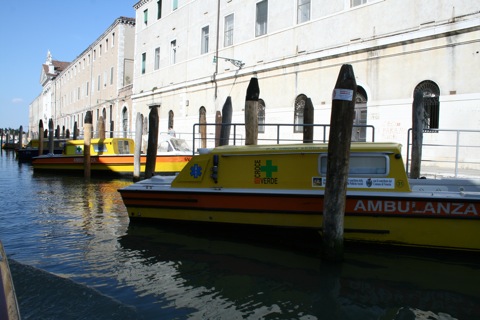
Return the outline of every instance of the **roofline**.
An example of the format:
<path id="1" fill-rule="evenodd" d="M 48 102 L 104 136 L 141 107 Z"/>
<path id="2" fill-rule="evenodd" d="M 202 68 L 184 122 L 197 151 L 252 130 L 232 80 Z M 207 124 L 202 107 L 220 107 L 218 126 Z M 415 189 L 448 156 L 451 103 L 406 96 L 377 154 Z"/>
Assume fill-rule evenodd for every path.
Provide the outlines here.
<path id="1" fill-rule="evenodd" d="M 119 18 L 115 19 L 113 23 L 93 42 L 84 50 L 71 62 L 72 64 L 76 61 L 87 52 L 93 49 L 105 36 L 107 34 L 117 26 L 117 25 L 122 24 L 131 25 L 135 25 L 135 18 L 120 16 Z"/>
<path id="2" fill-rule="evenodd" d="M 139 1 L 133 6 L 135 10 L 139 9 L 142 6 L 147 3 L 151 1 L 152 0 L 141 0 Z"/>

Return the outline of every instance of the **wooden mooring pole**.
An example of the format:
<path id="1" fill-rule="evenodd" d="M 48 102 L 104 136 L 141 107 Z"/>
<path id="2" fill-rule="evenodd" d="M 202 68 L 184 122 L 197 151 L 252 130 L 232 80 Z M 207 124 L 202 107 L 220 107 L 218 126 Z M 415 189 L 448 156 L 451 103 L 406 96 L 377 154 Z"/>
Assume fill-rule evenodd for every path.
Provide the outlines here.
<path id="1" fill-rule="evenodd" d="M 92 115 L 91 111 L 87 111 L 85 116 L 84 127 L 84 177 L 86 178 L 90 178 L 91 174 L 90 150 L 92 133 Z"/>
<path id="2" fill-rule="evenodd" d="M 219 146 L 220 144 L 221 131 L 222 123 L 222 114 L 221 112 L 217 110 L 215 116 L 215 147 Z"/>
<path id="3" fill-rule="evenodd" d="M 55 153 L 54 152 L 54 124 L 52 119 L 50 117 L 48 127 L 49 134 L 48 137 L 49 138 L 48 143 L 48 152 L 51 154 Z"/>
<path id="4" fill-rule="evenodd" d="M 314 129 L 313 125 L 314 121 L 314 111 L 313 104 L 310 98 L 307 98 L 306 103 L 304 109 L 304 117 L 303 138 L 303 143 L 313 143 Z"/>
<path id="5" fill-rule="evenodd" d="M 106 136 L 106 131 L 105 122 L 103 116 L 101 116 L 98 118 L 97 127 L 98 133 L 98 137 L 100 140 L 104 140 Z"/>
<path id="6" fill-rule="evenodd" d="M 200 144 L 201 148 L 206 148 L 207 146 L 207 125 L 206 116 L 205 112 L 201 112 L 200 115 L 199 123 L 200 139 Z"/>
<path id="7" fill-rule="evenodd" d="M 222 111 L 222 122 L 220 134 L 220 140 L 219 145 L 221 146 L 225 145 L 229 145 L 229 139 L 231 126 L 232 114 L 233 110 L 231 98 L 232 97 L 228 96 L 223 106 Z"/>
<path id="8" fill-rule="evenodd" d="M 324 258 L 329 261 L 336 262 L 343 260 L 343 249 L 344 217 L 348 177 L 351 137 L 353 125 L 356 88 L 356 82 L 352 66 L 347 64 L 342 66 L 333 92 L 328 151 L 326 181 L 324 200 L 323 217 L 323 232 L 322 241 Z"/>
<path id="9" fill-rule="evenodd" d="M 161 105 L 155 104 L 149 106 L 150 110 L 149 117 L 149 128 L 147 152 L 147 156 L 145 168 L 145 178 L 148 179 L 152 177 L 155 173 L 156 157 L 158 145 L 158 141 L 159 121 L 158 109 Z"/>
<path id="10" fill-rule="evenodd" d="M 18 149 L 21 149 L 23 146 L 23 126 L 20 126 L 19 129 L 19 136 Z"/>
<path id="11" fill-rule="evenodd" d="M 412 155 L 410 171 L 410 178 L 415 179 L 420 178 L 421 171 L 422 151 L 423 139 L 424 117 L 424 113 L 423 92 L 417 89 L 414 93 L 414 98 L 412 108 L 412 124 L 413 122 L 412 131 Z"/>
<path id="12" fill-rule="evenodd" d="M 43 121 L 41 120 L 39 120 L 39 139 L 38 154 L 39 156 L 43 155 L 43 148 L 44 136 L 44 132 Z"/>
<path id="13" fill-rule="evenodd" d="M 141 158 L 142 139 L 143 127 L 143 115 L 139 112 L 138 112 L 136 117 L 135 138 L 134 160 L 134 164 L 133 181 L 136 182 L 140 180 Z"/>
<path id="14" fill-rule="evenodd" d="M 74 123 L 73 136 L 73 140 L 77 140 L 78 134 L 78 125 L 76 120 Z"/>
<path id="15" fill-rule="evenodd" d="M 245 140 L 245 145 L 256 145 L 258 140 L 258 102 L 260 91 L 257 78 L 252 77 L 247 88 L 246 96 L 245 109 L 245 133 L 246 131 Z"/>

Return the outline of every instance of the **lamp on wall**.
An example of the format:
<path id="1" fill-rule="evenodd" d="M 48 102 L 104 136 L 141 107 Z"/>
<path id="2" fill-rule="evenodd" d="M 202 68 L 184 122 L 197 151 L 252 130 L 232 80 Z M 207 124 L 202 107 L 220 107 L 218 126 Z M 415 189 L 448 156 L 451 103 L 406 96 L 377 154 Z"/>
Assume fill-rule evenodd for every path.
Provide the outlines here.
<path id="1" fill-rule="evenodd" d="M 224 60 L 229 62 L 240 69 L 246 64 L 241 61 L 241 60 L 232 59 L 223 57 L 215 56 L 213 58 L 213 63 L 216 63 L 217 61 L 217 59 L 224 59 Z"/>

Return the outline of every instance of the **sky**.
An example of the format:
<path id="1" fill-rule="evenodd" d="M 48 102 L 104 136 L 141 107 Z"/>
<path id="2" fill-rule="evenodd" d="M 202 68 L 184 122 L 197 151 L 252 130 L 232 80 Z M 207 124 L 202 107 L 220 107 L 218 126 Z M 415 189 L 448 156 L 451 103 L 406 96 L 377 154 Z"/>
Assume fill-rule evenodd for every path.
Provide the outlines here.
<path id="1" fill-rule="evenodd" d="M 123 16 L 134 18 L 135 14 L 134 6 L 139 0 L 24 0 L 20 1 L 0 0 L 0 39 L 1 43 L 0 54 L 0 128 L 8 128 L 17 129 L 22 125 L 24 131 L 28 131 L 29 117 L 29 106 L 41 92 L 40 78 L 42 67 L 46 60 L 48 51 L 50 51 L 54 60 L 71 62 L 101 35 L 118 17 Z"/>

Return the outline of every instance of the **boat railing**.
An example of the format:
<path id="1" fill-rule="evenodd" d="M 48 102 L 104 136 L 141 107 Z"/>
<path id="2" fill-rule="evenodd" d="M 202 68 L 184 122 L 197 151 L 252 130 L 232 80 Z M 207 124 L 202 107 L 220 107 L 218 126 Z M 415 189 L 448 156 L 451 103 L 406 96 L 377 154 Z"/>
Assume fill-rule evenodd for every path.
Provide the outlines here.
<path id="1" fill-rule="evenodd" d="M 459 177 L 459 176 L 480 177 L 480 159 L 478 156 L 480 149 L 480 130 L 437 129 L 423 129 L 423 137 L 421 163 L 421 175 L 433 175 Z M 408 130 L 407 144 L 406 167 L 407 175 L 411 164 L 412 146 L 412 128 Z"/>
<path id="2" fill-rule="evenodd" d="M 258 144 L 279 144 L 305 142 L 303 133 L 306 128 L 311 127 L 314 133 L 313 139 L 307 142 L 318 143 L 327 143 L 328 139 L 330 124 L 288 124 L 282 123 L 280 124 L 263 124 L 259 125 Z M 203 124 L 197 123 L 193 125 L 193 135 L 192 147 L 195 151 L 200 148 L 208 148 L 213 147 L 219 144 L 220 137 L 216 135 L 215 131 L 217 126 L 222 126 L 222 124 L 209 123 Z M 373 142 L 375 138 L 375 128 L 371 125 L 354 125 L 352 137 L 352 141 L 366 141 Z M 245 145 L 245 123 L 230 123 L 229 145 Z M 365 138 L 360 138 L 356 131 L 366 131 Z M 204 133 L 202 136 L 202 130 Z"/>

